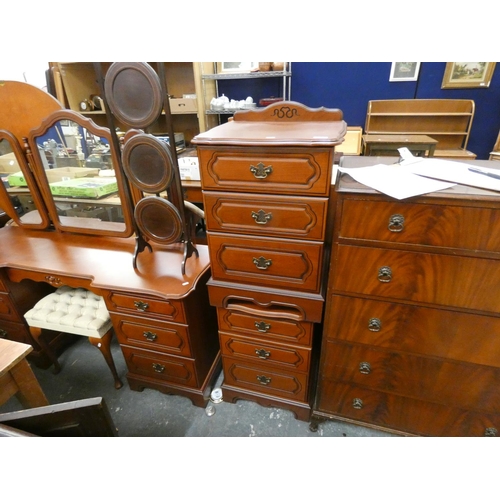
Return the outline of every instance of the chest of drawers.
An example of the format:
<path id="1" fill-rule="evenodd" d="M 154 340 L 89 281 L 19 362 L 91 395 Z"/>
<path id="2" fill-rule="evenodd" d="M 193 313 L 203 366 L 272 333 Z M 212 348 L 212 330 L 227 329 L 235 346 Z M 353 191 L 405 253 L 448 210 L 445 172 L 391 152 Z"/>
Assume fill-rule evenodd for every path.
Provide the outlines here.
<path id="1" fill-rule="evenodd" d="M 500 308 L 497 297 L 500 284 L 500 193 L 463 186 L 403 201 L 396 201 L 360 185 L 345 173 L 339 179 L 336 189 L 336 215 L 317 395 L 313 419 L 338 418 L 404 434 L 434 436 L 494 436 L 500 431 L 498 384 L 500 378 Z M 344 166 L 356 166 L 356 160 L 345 160 Z"/>
<path id="2" fill-rule="evenodd" d="M 293 411 L 298 419 L 309 420 L 314 391 L 318 349 L 318 328 L 322 320 L 325 286 L 325 267 L 329 246 L 326 240 L 334 147 L 341 142 L 346 130 L 340 110 L 311 109 L 296 103 L 279 103 L 262 110 L 236 113 L 233 121 L 197 136 L 193 141 L 198 149 L 212 277 L 208 284 L 210 303 L 217 308 L 219 335 L 224 373 L 223 396 L 225 401 L 233 402 L 240 398 L 253 400 L 263 405 L 280 407 Z"/>

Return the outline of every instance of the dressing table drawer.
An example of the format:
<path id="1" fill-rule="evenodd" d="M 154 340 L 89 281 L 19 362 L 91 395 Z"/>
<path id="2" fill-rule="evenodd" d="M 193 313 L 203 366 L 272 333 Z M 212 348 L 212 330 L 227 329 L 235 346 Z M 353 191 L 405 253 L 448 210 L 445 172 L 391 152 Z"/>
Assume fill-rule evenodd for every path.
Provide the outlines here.
<path id="1" fill-rule="evenodd" d="M 308 373 L 310 366 L 311 350 L 306 348 L 292 347 L 264 342 L 257 339 L 236 336 L 227 334 L 220 332 L 220 339 L 221 351 L 223 355 L 241 359 L 260 364 L 264 367 L 273 366 L 290 370 L 297 370 L 303 372 Z"/>
<path id="2" fill-rule="evenodd" d="M 64 285 L 76 288 L 81 287 L 92 291 L 91 279 L 82 278 L 62 275 L 53 273 L 24 270 L 10 268 L 6 270 L 6 272 L 9 279 L 14 282 L 19 282 L 24 279 L 28 279 L 39 282 L 44 282 L 52 286 L 57 288 Z"/>
<path id="3" fill-rule="evenodd" d="M 154 317 L 152 318 L 163 319 L 180 323 L 186 323 L 186 317 L 182 301 L 176 300 L 163 300 L 144 296 L 140 296 L 115 292 L 105 292 L 104 296 L 108 310 L 112 312 L 131 314 L 137 316 Z"/>
<path id="4" fill-rule="evenodd" d="M 241 148 L 219 148 L 215 149 L 199 147 L 198 152 L 200 162 L 202 189 L 207 190 L 213 189 L 234 192 L 267 192 L 275 194 L 291 194 L 313 196 L 327 196 L 330 189 L 333 160 L 333 148 L 281 148 L 277 147 Z"/>
<path id="5" fill-rule="evenodd" d="M 191 356 L 191 351 L 189 342 L 188 327 L 180 324 L 156 321 L 146 318 L 139 318 L 132 316 L 127 316 L 110 313 L 115 332 L 121 344 L 144 349 L 151 349 L 156 351 L 165 352 L 182 356 Z"/>
<path id="6" fill-rule="evenodd" d="M 216 192 L 205 192 L 204 205 L 206 223 L 208 231 L 222 231 L 230 233 L 302 239 L 322 241 L 324 237 L 328 202 L 327 198 L 312 198 L 260 195 L 246 196 Z"/>
<path id="7" fill-rule="evenodd" d="M 0 318 L 3 319 L 13 321 L 21 321 L 22 319 L 19 314 L 15 305 L 12 301 L 8 293 L 0 293 Z"/>
<path id="8" fill-rule="evenodd" d="M 213 278 L 217 280 L 245 283 L 297 290 L 306 292 L 319 293 L 320 289 L 323 251 L 323 243 L 271 239 L 231 236 L 223 234 L 209 233 L 208 238 Z"/>
<path id="9" fill-rule="evenodd" d="M 27 327 L 22 323 L 6 321 L 2 319 L 0 321 L 0 339 L 4 339 L 28 344 L 33 344 L 33 340 L 29 334 Z M 34 350 L 39 350 L 39 346 L 34 346 Z"/>

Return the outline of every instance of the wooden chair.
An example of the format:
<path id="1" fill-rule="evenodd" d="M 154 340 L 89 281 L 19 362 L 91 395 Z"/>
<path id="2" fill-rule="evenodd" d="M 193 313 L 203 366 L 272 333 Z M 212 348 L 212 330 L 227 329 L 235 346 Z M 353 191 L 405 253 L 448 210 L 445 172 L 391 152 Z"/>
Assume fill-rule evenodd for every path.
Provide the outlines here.
<path id="1" fill-rule="evenodd" d="M 53 363 L 55 368 L 55 373 L 59 373 L 61 368 L 56 355 L 45 341 L 42 335 L 42 330 L 50 330 L 80 335 L 88 337 L 90 343 L 98 348 L 103 355 L 112 373 L 115 383 L 115 388 L 119 389 L 123 385 L 118 376 L 111 352 L 110 347 L 112 335 L 112 323 L 103 298 L 86 289 L 63 286 L 42 299 L 24 315 L 29 326 L 30 332 L 34 339 L 46 353 Z"/>
<path id="2" fill-rule="evenodd" d="M 492 151 L 491 151 L 489 156 L 489 160 L 500 161 L 500 132 L 495 143 L 495 144 Z"/>

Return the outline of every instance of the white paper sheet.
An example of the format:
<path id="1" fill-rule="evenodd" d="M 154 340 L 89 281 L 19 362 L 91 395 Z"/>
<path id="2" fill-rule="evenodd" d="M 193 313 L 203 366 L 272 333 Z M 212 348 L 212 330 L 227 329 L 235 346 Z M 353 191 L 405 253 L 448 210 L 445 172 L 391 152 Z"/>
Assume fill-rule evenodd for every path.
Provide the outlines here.
<path id="1" fill-rule="evenodd" d="M 347 168 L 339 167 L 340 171 L 348 174 L 358 182 L 370 187 L 399 200 L 441 190 L 446 189 L 455 185 L 454 183 L 445 182 L 415 174 L 408 170 L 408 167 L 403 167 L 398 164 L 387 165 L 381 164 L 377 165 L 357 168 Z"/>

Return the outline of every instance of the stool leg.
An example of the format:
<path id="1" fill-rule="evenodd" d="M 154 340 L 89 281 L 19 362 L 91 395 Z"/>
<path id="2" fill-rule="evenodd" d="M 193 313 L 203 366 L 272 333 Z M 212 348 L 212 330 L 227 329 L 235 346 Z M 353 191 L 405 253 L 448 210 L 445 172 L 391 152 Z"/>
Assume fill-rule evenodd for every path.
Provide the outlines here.
<path id="1" fill-rule="evenodd" d="M 111 352 L 110 346 L 112 337 L 112 330 L 110 330 L 101 338 L 89 337 L 90 343 L 95 346 L 100 350 L 104 357 L 112 373 L 115 383 L 115 388 L 118 389 L 122 387 L 122 383 L 118 376 L 114 362 L 112 357 Z"/>
<path id="2" fill-rule="evenodd" d="M 51 350 L 49 346 L 42 337 L 42 329 L 37 327 L 30 326 L 29 328 L 31 334 L 34 339 L 49 358 L 54 365 L 54 373 L 56 374 L 61 371 L 61 367 L 58 361 L 56 354 Z"/>

